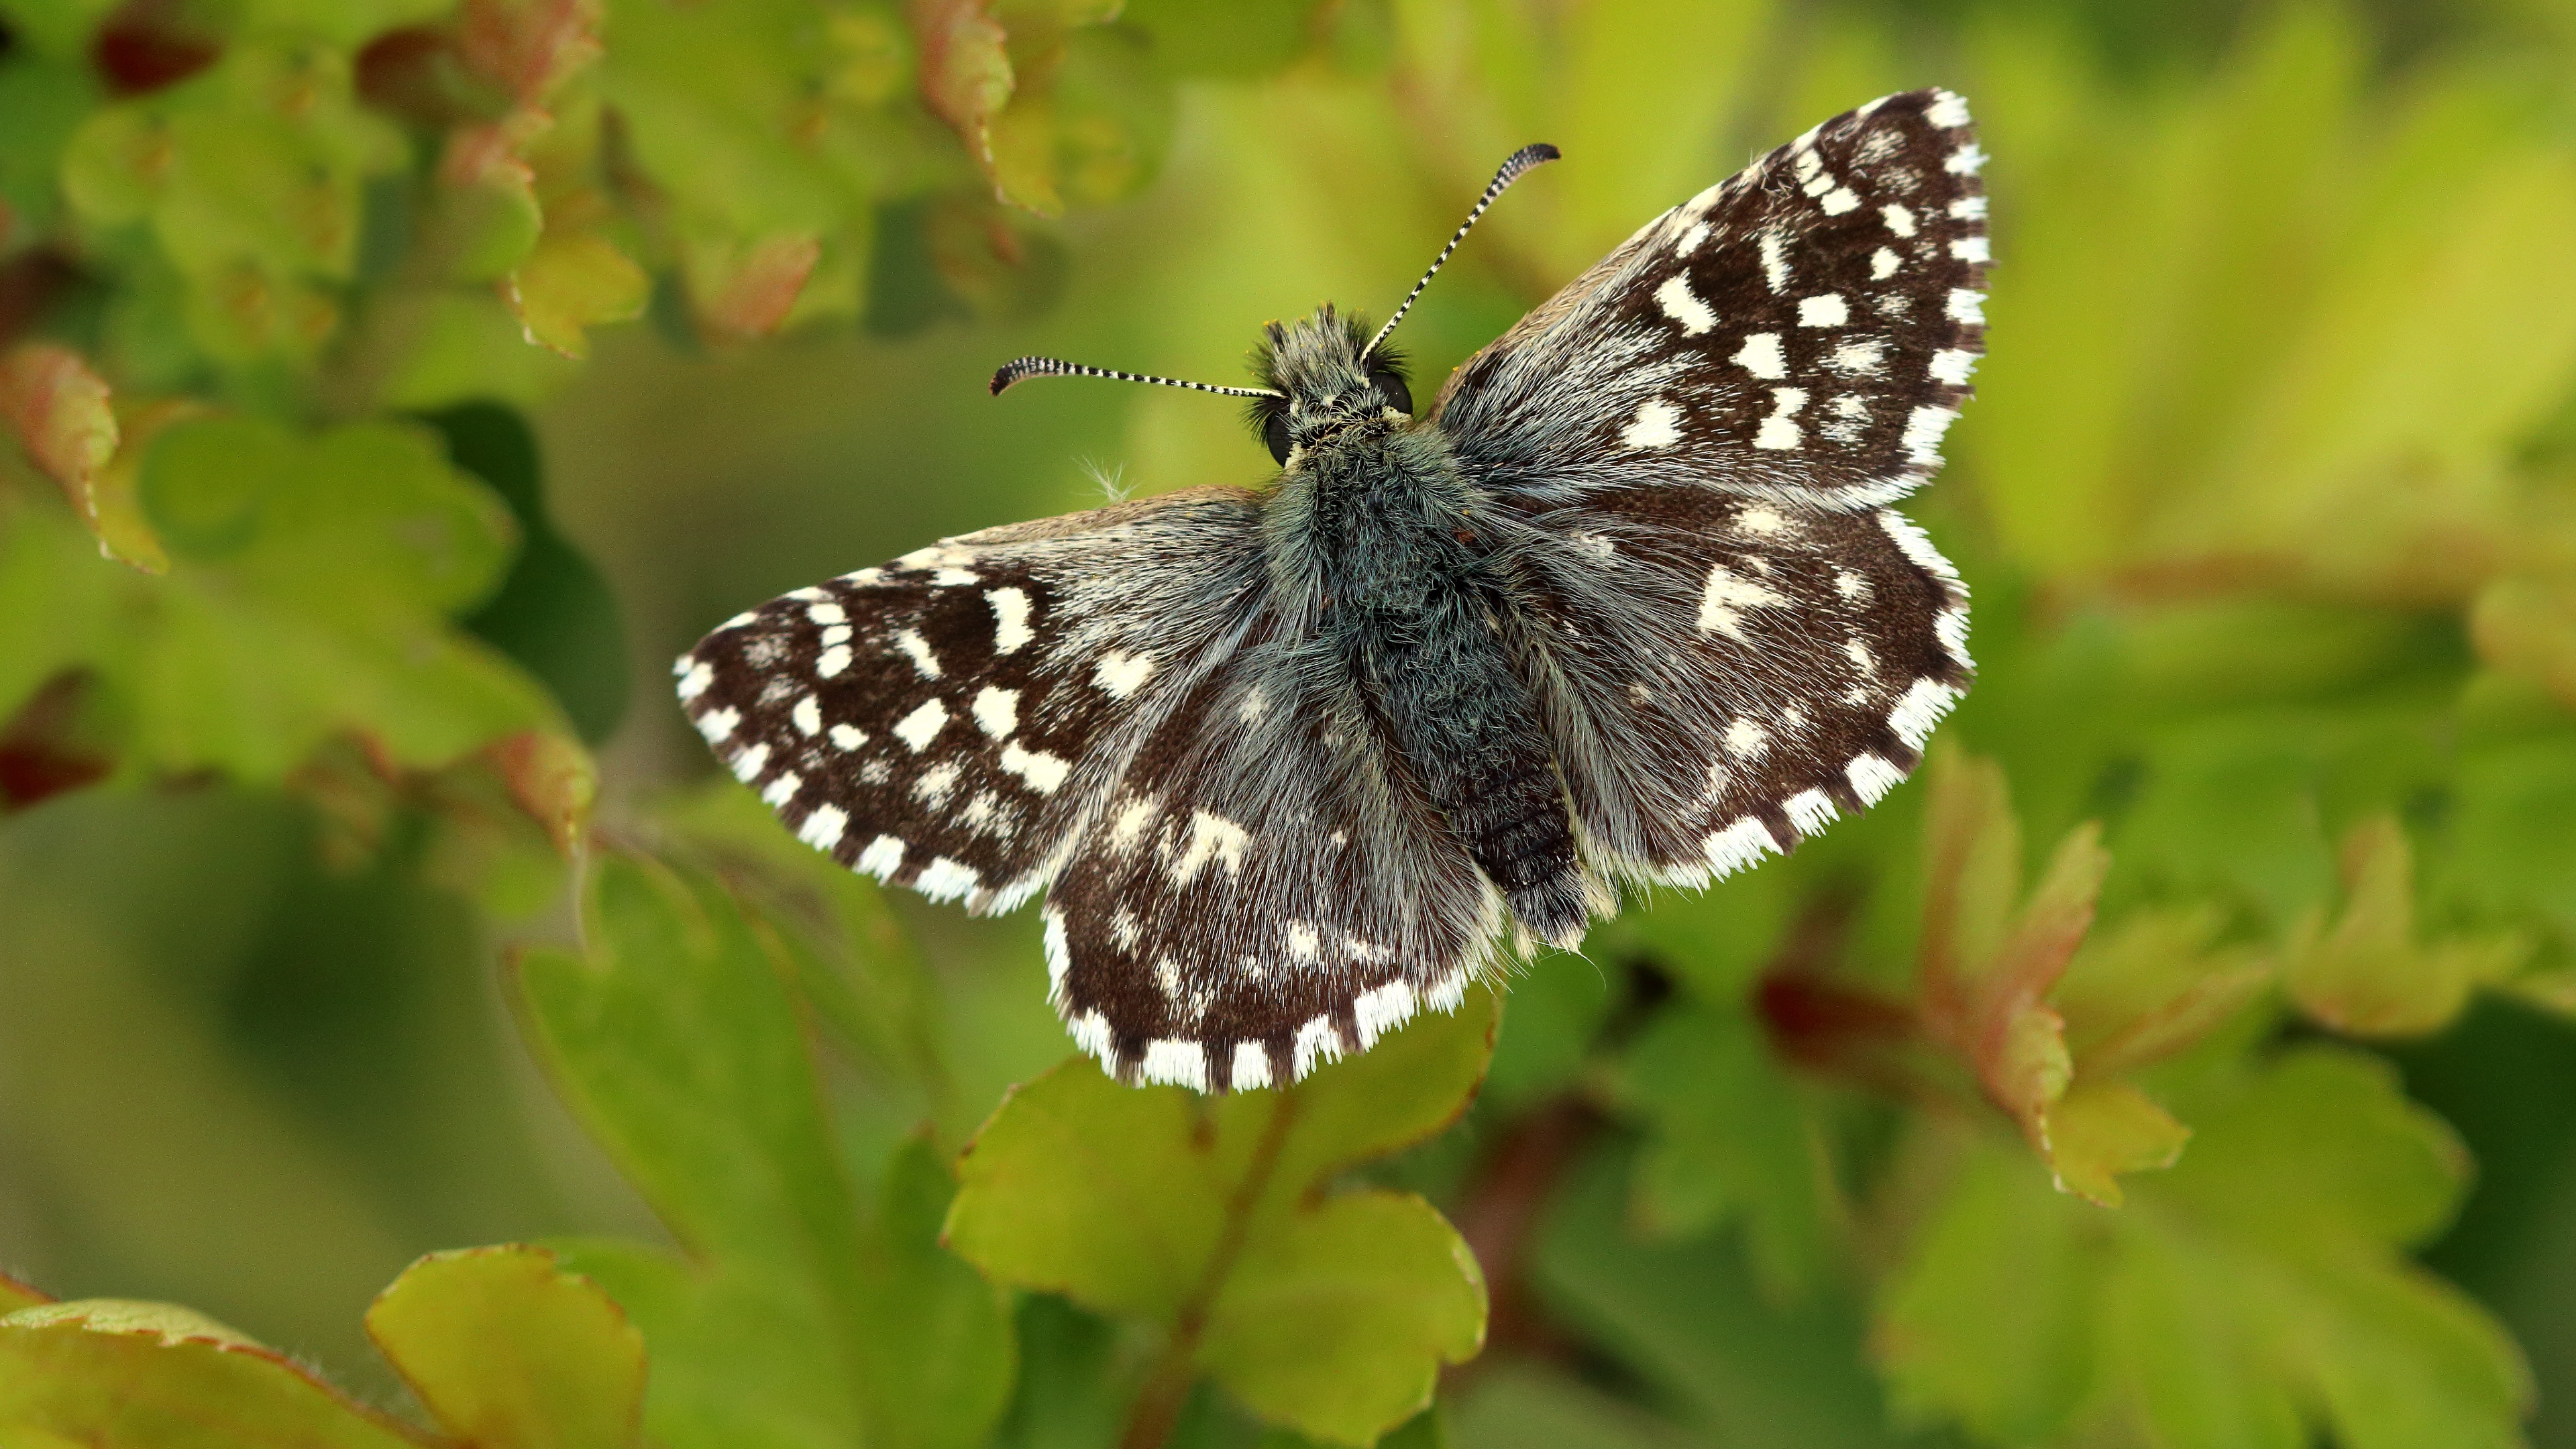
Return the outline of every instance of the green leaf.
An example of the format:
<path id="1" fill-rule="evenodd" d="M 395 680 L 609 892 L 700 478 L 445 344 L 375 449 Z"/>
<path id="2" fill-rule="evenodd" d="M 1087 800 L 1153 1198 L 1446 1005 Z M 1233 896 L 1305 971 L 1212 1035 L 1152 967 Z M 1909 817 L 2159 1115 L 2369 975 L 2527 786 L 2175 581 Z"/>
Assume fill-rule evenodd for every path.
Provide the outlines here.
<path id="1" fill-rule="evenodd" d="M 482 487 L 447 466 L 428 437 L 411 427 L 357 423 L 306 439 L 269 423 L 226 415 L 175 421 L 148 439 L 136 486 L 143 513 L 174 558 L 170 574 L 149 579 L 98 561 L 95 541 L 67 517 L 14 497 L 0 550 L 0 595 L 14 605 L 0 616 L 0 713 L 62 669 L 88 669 L 120 707 L 119 752 L 144 771 L 217 770 L 252 780 L 281 778 L 332 737 L 359 735 L 395 766 L 443 766 L 497 739 L 528 730 L 559 731 L 556 713 L 533 683 L 456 631 L 450 617 L 485 595 L 506 565 L 514 540 L 506 509 Z"/>
<path id="2" fill-rule="evenodd" d="M 1377 1190 L 1322 1195 L 1334 1174 L 1437 1133 L 1463 1110 L 1489 1059 L 1499 1006 L 1480 989 L 1453 1015 L 1434 1014 L 1293 1087 L 1205 1099 L 1178 1088 L 1122 1088 L 1080 1057 L 1015 1090 L 969 1147 L 946 1236 L 952 1247 L 999 1282 L 1063 1294 L 1095 1309 L 1144 1318 L 1170 1333 L 1165 1365 L 1145 1391 L 1176 1403 L 1192 1372 L 1205 1371 L 1257 1413 L 1321 1439 L 1364 1445 L 1427 1405 L 1439 1366 L 1471 1357 L 1483 1339 L 1484 1282 L 1456 1231 L 1416 1197 Z"/>
<path id="3" fill-rule="evenodd" d="M 566 1264 L 597 1279 L 633 1313 L 655 1358 L 646 1411 L 649 1437 L 674 1445 L 837 1443 L 856 1435 L 893 1447 L 978 1444 L 1005 1408 L 1014 1367 L 1007 1313 L 991 1287 L 937 1243 L 954 1188 L 928 1145 L 914 1141 L 896 1152 L 878 1202 L 865 1212 L 836 1155 L 796 991 L 797 955 L 775 928 L 720 887 L 648 860 L 610 853 L 597 862 L 584 912 L 587 953 L 527 952 L 518 963 L 522 1000 L 550 1067 L 601 1140 L 690 1252 L 690 1262 L 620 1245 L 569 1245 Z"/>
<path id="4" fill-rule="evenodd" d="M 1887 1429 L 1879 1392 L 1862 1360 L 1862 1323 L 1846 1297 L 1818 1292 L 1787 1304 L 1768 1293 L 1732 1236 L 1720 1233 L 1684 1243 L 1648 1243 L 1628 1231 L 1622 1183 L 1632 1170 L 1613 1152 L 1598 1152 L 1580 1162 L 1551 1205 L 1533 1244 L 1528 1269 L 1530 1286 L 1555 1317 L 1637 1375 L 1703 1442 L 1759 1449 L 1877 1449 L 1902 1441 Z"/>
<path id="5" fill-rule="evenodd" d="M 0 1319 L 0 1438 L 51 1435 L 66 1443 L 157 1449 L 229 1449 L 245 1443 L 295 1444 L 320 1449 L 415 1449 L 415 1441 L 396 1424 L 338 1394 L 289 1359 L 200 1314 L 167 1305 L 109 1300 L 85 1300 L 20 1308 Z"/>
<path id="6" fill-rule="evenodd" d="M 1817 1108 L 1774 1058 L 1759 1023 L 1744 1012 L 1687 1007 L 1659 1012 L 1629 1052 L 1621 1080 L 1621 1098 L 1645 1116 L 1650 1130 L 1636 1164 L 1636 1212 L 1648 1230 L 1662 1237 L 1696 1236 L 1730 1222 L 1742 1222 L 1748 1251 L 1766 1288 L 1782 1293 L 1812 1287 L 1825 1277 L 1846 1224 L 1847 1209 L 1836 1190 L 1825 1131 Z"/>
<path id="7" fill-rule="evenodd" d="M 553 1255 L 539 1248 L 515 1246 L 436 1253 L 411 1266 L 369 1307 L 367 1332 L 444 1429 L 481 1449 L 614 1449 L 637 1442 L 646 1370 L 643 1341 L 618 1306 L 592 1282 L 559 1268 Z"/>
<path id="8" fill-rule="evenodd" d="M 813 1064 L 775 939 L 721 890 L 640 858 L 608 853 L 595 865 L 584 908 L 586 954 L 532 950 L 517 959 L 520 996 L 544 1057 L 566 1096 L 704 1271 L 633 1267 L 648 1292 L 642 1304 L 628 1298 L 622 1277 L 576 1255 L 570 1266 L 593 1274 L 636 1314 L 659 1363 L 669 1352 L 655 1337 L 658 1323 L 686 1323 L 688 1340 L 731 1348 L 710 1321 L 757 1322 L 772 1394 L 797 1407 L 819 1433 L 859 1433 L 856 1326 L 863 1274 L 855 1197 L 832 1151 Z M 648 1403 L 649 1420 L 664 1397 L 658 1385 Z"/>
<path id="9" fill-rule="evenodd" d="M 2422 1443 L 2510 1446 L 2529 1393 L 2528 1374 L 2509 1337 L 2459 1291 L 2411 1265 L 2402 1250 L 2437 1230 L 2459 1198 L 2467 1164 L 2440 1123 L 2404 1100 L 2384 1064 L 2346 1051 L 2309 1047 L 2251 1073 L 2204 1082 L 2188 1105 L 2197 1124 L 2192 1150 L 2169 1172 L 2130 1183 L 2131 1203 L 2115 1216 L 2054 1193 L 2014 1155 L 1986 1141 L 1963 1144 L 1952 1180 L 1880 1296 L 1878 1346 L 1900 1400 L 1914 1416 L 1948 1418 L 2005 1442 L 2040 1442 L 2120 1421 L 2140 1426 L 2152 1446 L 2296 1446 L 2320 1435 L 2365 1449 Z"/>

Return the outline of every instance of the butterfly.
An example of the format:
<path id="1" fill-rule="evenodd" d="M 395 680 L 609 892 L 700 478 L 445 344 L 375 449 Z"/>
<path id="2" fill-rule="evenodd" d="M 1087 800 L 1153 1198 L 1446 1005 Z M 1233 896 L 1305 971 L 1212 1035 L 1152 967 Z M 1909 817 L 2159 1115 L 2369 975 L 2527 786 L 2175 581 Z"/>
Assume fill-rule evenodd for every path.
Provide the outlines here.
<path id="1" fill-rule="evenodd" d="M 1506 185 L 1557 152 L 1537 145 L 1512 156 L 1413 292 L 1377 332 L 1331 307 L 1263 333 L 1256 388 L 1227 388 L 1022 357 L 996 373 L 993 392 L 1034 375 L 1109 376 L 1243 396 L 1280 472 L 1264 489 L 1211 486 L 962 535 L 775 600 L 724 623 L 677 662 L 679 699 L 710 747 L 806 842 L 852 868 L 977 912 L 1006 912 L 1040 894 L 1051 997 L 1078 1044 L 1119 1078 L 1219 1092 L 1285 1084 L 1372 1043 L 1423 1008 L 1449 1010 L 1510 951 L 1575 946 L 1626 884 L 1707 885 L 1875 802 L 1906 776 L 1971 677 L 1964 584 L 1895 503 L 1929 478 L 1981 351 L 1988 242 L 1981 152 L 1963 99 L 1937 88 L 1889 96 L 1826 122 L 1655 219 L 1454 372 L 1421 418 L 1388 334 Z"/>

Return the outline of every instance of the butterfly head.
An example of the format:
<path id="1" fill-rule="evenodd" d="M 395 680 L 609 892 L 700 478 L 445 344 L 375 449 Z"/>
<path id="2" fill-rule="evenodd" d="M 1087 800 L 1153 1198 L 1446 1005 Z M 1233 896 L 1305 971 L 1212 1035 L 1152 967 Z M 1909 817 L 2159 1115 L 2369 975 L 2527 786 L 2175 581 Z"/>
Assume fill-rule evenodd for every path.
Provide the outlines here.
<path id="1" fill-rule="evenodd" d="M 1370 350 L 1371 333 L 1362 318 L 1340 314 L 1329 304 L 1290 324 L 1269 323 L 1252 364 L 1269 391 L 1256 397 L 1250 411 L 1251 425 L 1282 465 L 1294 451 L 1315 446 L 1356 423 L 1410 420 L 1413 406 L 1400 355 L 1383 343 Z"/>

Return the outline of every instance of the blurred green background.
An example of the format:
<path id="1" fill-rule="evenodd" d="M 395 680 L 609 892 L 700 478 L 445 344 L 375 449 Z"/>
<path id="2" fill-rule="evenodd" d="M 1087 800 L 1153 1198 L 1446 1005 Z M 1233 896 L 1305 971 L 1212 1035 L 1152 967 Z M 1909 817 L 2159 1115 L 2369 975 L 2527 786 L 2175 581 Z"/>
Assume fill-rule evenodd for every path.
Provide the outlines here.
<path id="1" fill-rule="evenodd" d="M 1995 160 L 1990 353 L 1940 479 L 1908 505 L 1973 587 L 1980 683 L 1941 737 L 1999 765 L 2033 856 L 2095 819 L 2111 859 L 2095 936 L 2196 974 L 2253 973 L 2208 1041 L 2145 1085 L 2186 1123 L 2243 1071 L 2314 1048 L 2389 1069 L 2322 1107 L 2328 1137 L 2362 1112 L 2432 1165 L 2322 1177 L 2186 1146 L 2168 1204 L 2077 1205 L 1993 1122 L 1886 1087 L 1783 993 L 1816 966 L 1902 1001 L 1922 897 L 1923 783 L 1754 876 L 1649 901 L 1515 988 L 1491 1087 L 1466 1126 L 1377 1174 L 1429 1192 L 1482 1252 L 1496 1296 L 1488 1350 L 1443 1389 L 1456 1444 L 2477 1443 L 2576 1445 L 2576 16 L 2567 0 L 2323 3 L 1293 0 L 1012 3 L 0 0 L 0 321 L 19 350 L 0 391 L 28 448 L 0 476 L 0 1267 L 51 1294 L 184 1301 L 390 1400 L 358 1314 L 407 1261 L 434 1247 L 662 1229 L 533 1064 L 495 966 L 507 945 L 575 939 L 567 867 L 545 828 L 588 806 L 602 843 L 653 851 L 739 806 L 668 697 L 667 660 L 719 620 L 772 595 L 977 527 L 1273 470 L 1228 402 L 1072 379 L 985 396 L 992 366 L 1023 352 L 1230 384 L 1259 324 L 1329 300 L 1383 316 L 1513 146 L 1546 139 L 1566 153 L 1502 201 L 1404 324 L 1418 394 L 1642 221 L 1821 119 L 1887 92 L 1939 83 L 1967 94 Z M 850 1160 L 872 1164 L 925 1117 L 946 1149 L 1068 1047 L 1048 1008 L 1033 912 L 990 922 L 895 901 L 927 972 L 936 1074 L 834 1069 Z M 2205 1419 L 2164 1414 L 2146 1347 L 2233 1318 L 2149 1315 L 2130 1273 L 2182 1300 L 2297 1296 L 2274 1259 L 2120 1247 L 2203 1198 L 2329 1236 L 2298 1214 L 2413 1194 L 2373 1241 L 2460 1288 L 2377 1318 L 2356 1279 L 2221 1350 Z M 1054 1343 L 1087 1330 L 1062 1306 L 1021 1309 L 1023 1384 L 1009 1442 L 1107 1442 L 1029 1407 Z M 64 401 L 85 376 L 111 389 L 119 442 Z M 1210 1398 L 1184 1432 L 1251 1443 L 1242 1413 Z M 2277 1372 L 2295 1415 L 2223 1411 Z"/>

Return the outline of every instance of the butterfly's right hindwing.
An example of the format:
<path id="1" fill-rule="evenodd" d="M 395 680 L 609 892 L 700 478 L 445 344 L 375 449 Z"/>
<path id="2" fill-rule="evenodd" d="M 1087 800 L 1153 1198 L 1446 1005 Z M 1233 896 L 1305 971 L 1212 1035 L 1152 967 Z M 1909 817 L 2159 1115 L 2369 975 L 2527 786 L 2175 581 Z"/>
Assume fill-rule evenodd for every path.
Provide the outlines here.
<path id="1" fill-rule="evenodd" d="M 1261 580 L 1259 505 L 1243 490 L 1207 489 L 963 536 L 766 603 L 714 630 L 675 666 L 684 709 L 722 761 L 804 840 L 855 869 L 981 910 L 1007 910 L 1040 889 L 1068 851 L 1072 837 L 1165 709 L 1187 692 L 1192 672 L 1222 656 Z"/>

